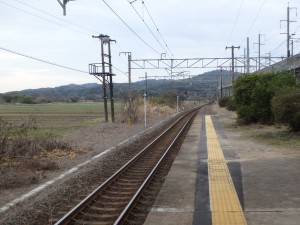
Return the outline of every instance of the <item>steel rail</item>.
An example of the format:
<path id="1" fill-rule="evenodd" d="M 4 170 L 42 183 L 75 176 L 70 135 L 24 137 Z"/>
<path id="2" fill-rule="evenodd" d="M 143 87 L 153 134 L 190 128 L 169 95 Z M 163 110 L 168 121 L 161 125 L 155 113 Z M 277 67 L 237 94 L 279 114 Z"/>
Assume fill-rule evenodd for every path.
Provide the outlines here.
<path id="1" fill-rule="evenodd" d="M 117 171 L 103 183 L 98 187 L 90 194 L 85 198 L 66 214 L 58 221 L 54 224 L 57 225 L 65 225 L 71 223 L 75 218 L 78 214 L 80 212 L 84 209 L 92 202 L 98 197 L 98 193 L 99 193 L 105 188 L 109 186 L 117 177 L 121 175 L 123 171 L 135 162 L 152 146 L 156 143 L 169 131 L 182 119 L 190 113 L 194 111 L 198 110 L 198 108 L 194 109 L 187 112 L 183 115 L 171 125 L 162 133 L 149 144 L 142 150 Z"/>
<path id="2" fill-rule="evenodd" d="M 187 125 L 196 114 L 195 112 L 184 125 L 180 131 L 172 142 L 169 146 L 166 151 L 162 156 L 150 173 L 143 183 L 124 209 L 113 225 L 118 225 L 123 223 L 127 216 L 130 212 L 134 205 L 138 200 L 139 197 L 145 188 L 146 186 L 150 181 L 155 173 L 161 165 L 163 160 L 165 159 L 167 154 L 168 154 L 175 143 L 179 138 L 180 137 L 187 126 Z"/>

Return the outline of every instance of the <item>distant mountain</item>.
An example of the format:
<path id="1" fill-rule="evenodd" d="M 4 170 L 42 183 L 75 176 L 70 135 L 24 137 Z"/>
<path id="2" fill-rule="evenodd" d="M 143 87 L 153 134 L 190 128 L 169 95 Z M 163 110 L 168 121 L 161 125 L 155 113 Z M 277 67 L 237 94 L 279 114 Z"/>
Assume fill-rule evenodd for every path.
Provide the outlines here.
<path id="1" fill-rule="evenodd" d="M 151 79 L 147 80 L 147 90 L 148 96 L 154 96 L 164 92 L 175 92 L 186 96 L 187 97 L 207 97 L 216 94 L 218 86 L 220 85 L 221 71 L 219 70 L 215 70 L 195 76 L 188 77 L 184 79 L 177 80 L 171 79 Z M 72 84 L 51 88 L 29 89 L 13 93 L 30 96 L 35 99 L 40 98 L 46 98 L 58 101 L 65 101 L 82 99 L 89 100 L 97 100 L 102 99 L 102 85 L 95 83 L 89 83 L 80 85 Z M 124 92 L 128 90 L 128 83 L 114 83 L 114 98 L 120 98 Z M 146 84 L 145 80 L 132 83 L 131 88 L 138 91 L 144 92 Z M 223 86 L 229 85 L 231 82 L 231 72 L 227 71 L 223 71 Z M 239 76 L 238 72 L 235 76 Z"/>

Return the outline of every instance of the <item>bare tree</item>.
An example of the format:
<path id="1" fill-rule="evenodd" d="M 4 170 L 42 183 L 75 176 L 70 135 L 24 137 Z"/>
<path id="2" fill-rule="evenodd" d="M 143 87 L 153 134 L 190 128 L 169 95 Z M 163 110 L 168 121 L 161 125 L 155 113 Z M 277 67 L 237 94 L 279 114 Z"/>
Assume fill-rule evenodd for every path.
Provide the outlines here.
<path id="1" fill-rule="evenodd" d="M 130 123 L 134 123 L 138 121 L 138 112 L 139 106 L 143 105 L 141 95 L 138 91 L 135 91 L 130 94 L 128 93 L 130 92 L 124 92 L 122 97 L 123 105 L 122 113 L 124 116 L 125 114 L 127 118 L 122 119 L 125 120 L 132 122 Z"/>

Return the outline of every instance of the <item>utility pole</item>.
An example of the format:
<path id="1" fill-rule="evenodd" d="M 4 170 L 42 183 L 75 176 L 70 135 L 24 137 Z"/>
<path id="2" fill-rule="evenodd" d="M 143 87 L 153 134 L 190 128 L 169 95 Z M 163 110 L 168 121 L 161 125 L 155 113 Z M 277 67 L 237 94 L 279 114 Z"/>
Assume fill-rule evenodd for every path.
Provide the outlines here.
<path id="1" fill-rule="evenodd" d="M 128 55 L 128 79 L 129 89 L 128 94 L 129 100 L 128 117 L 128 126 L 131 127 L 132 117 L 132 101 L 131 97 L 132 99 L 131 86 L 131 52 L 120 52 L 119 55 L 123 54 Z"/>
<path id="2" fill-rule="evenodd" d="M 269 52 L 270 53 L 266 53 L 266 54 L 268 58 L 265 60 L 269 60 L 265 62 L 268 62 L 268 66 L 271 66 L 271 53 Z"/>
<path id="3" fill-rule="evenodd" d="M 251 73 L 250 72 L 250 52 L 249 41 L 249 37 L 247 37 L 247 74 Z"/>
<path id="4" fill-rule="evenodd" d="M 119 55 L 123 54 L 128 55 L 128 77 L 129 91 L 131 91 L 131 52 L 120 52 Z"/>
<path id="5" fill-rule="evenodd" d="M 112 71 L 111 52 L 111 47 L 110 43 L 113 42 L 117 42 L 114 40 L 109 39 L 108 42 L 108 50 L 109 66 L 109 73 L 112 75 L 109 75 L 110 81 L 109 80 L 110 93 L 111 109 L 111 118 L 113 123 L 115 123 L 114 106 L 113 89 Z"/>
<path id="6" fill-rule="evenodd" d="M 223 69 L 221 66 L 221 70 L 220 83 L 220 96 L 222 99 L 223 95 Z"/>
<path id="7" fill-rule="evenodd" d="M 76 1 L 74 0 L 62 0 L 62 2 L 59 0 L 57 0 L 59 4 L 60 4 L 63 9 L 63 15 L 66 16 L 66 4 L 70 1 Z"/>
<path id="8" fill-rule="evenodd" d="M 107 91 L 106 82 L 108 82 L 105 77 L 109 77 L 110 96 L 111 102 L 111 110 L 112 122 L 116 121 L 115 120 L 114 115 L 114 106 L 113 93 L 113 89 L 112 76 L 115 76 L 112 72 L 111 54 L 110 47 L 110 42 L 114 41 L 115 43 L 115 40 L 111 40 L 109 36 L 101 34 L 97 36 L 93 36 L 91 37 L 100 39 L 101 43 L 101 63 L 97 63 L 89 64 L 89 73 L 95 76 L 101 76 L 102 80 L 102 85 L 104 102 L 105 120 L 107 122 L 108 122 L 108 118 L 107 97 Z M 104 53 L 104 44 L 108 44 L 108 54 Z M 105 62 L 105 57 L 108 57 L 109 63 Z M 109 71 L 106 71 L 108 67 Z"/>
<path id="9" fill-rule="evenodd" d="M 144 125 L 146 129 L 147 126 L 147 99 L 146 101 L 147 95 L 147 72 L 145 72 L 145 92 L 143 93 L 144 101 Z"/>
<path id="10" fill-rule="evenodd" d="M 293 7 L 292 8 L 288 6 L 287 9 L 287 20 L 282 20 L 279 22 L 286 21 L 287 23 L 287 32 L 285 33 L 280 33 L 282 34 L 286 34 L 287 36 L 287 57 L 290 57 L 290 37 L 291 39 L 290 30 L 290 23 L 293 22 L 297 22 L 295 21 L 291 21 L 290 18 L 290 11 L 294 9 L 297 10 L 297 8 Z M 296 10 L 296 14 L 297 16 L 297 12 Z"/>
<path id="11" fill-rule="evenodd" d="M 246 60 L 247 54 L 247 50 L 248 49 L 244 48 L 244 53 L 243 58 L 244 56 L 244 62 L 243 60 L 244 63 L 243 74 L 246 74 Z"/>
<path id="12" fill-rule="evenodd" d="M 261 68 L 261 45 L 263 45 L 261 42 L 261 36 L 264 34 L 259 33 L 258 36 L 258 43 L 254 43 L 254 45 L 257 44 L 258 46 L 258 70 L 262 69 Z"/>
<path id="13" fill-rule="evenodd" d="M 226 46 L 225 50 L 226 49 L 230 48 L 231 49 L 232 59 L 232 64 L 231 62 L 232 70 L 232 89 L 233 91 L 234 79 L 234 67 L 235 69 L 234 64 L 234 50 L 235 48 L 238 49 L 241 47 L 239 46 L 233 46 L 229 47 Z"/>
<path id="14" fill-rule="evenodd" d="M 258 50 L 258 62 L 259 60 L 258 65 L 259 63 L 258 67 L 260 71 L 260 64 L 261 50 L 261 35 L 259 32 L 258 37 L 258 42 L 259 40 L 258 45 L 259 49 Z"/>

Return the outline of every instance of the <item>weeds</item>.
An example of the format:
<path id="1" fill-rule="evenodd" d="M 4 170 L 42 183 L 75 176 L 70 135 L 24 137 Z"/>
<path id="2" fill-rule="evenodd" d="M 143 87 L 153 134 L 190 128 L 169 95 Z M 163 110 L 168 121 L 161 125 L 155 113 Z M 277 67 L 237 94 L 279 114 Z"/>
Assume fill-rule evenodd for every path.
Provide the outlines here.
<path id="1" fill-rule="evenodd" d="M 30 115 L 28 118 L 22 118 L 22 122 L 18 125 L 14 125 L 8 122 L 2 117 L 0 117 L 0 174 L 2 182 L 0 182 L 0 189 L 6 187 L 10 186 L 12 187 L 27 180 L 25 183 L 34 183 L 45 176 L 43 171 L 59 169 L 57 163 L 48 159 L 51 157 L 45 157 L 45 155 L 49 156 L 53 155 L 58 156 L 64 156 L 70 153 L 72 149 L 68 144 L 57 140 L 51 137 L 45 137 L 35 136 L 34 133 L 39 133 L 37 123 L 34 115 Z M 60 150 L 60 155 L 56 154 Z"/>
<path id="2" fill-rule="evenodd" d="M 269 144 L 273 145 L 291 147 L 291 148 L 295 147 L 300 146 L 300 143 L 299 134 L 296 133 L 288 130 L 280 130 L 278 131 L 264 131 L 253 133 L 252 133 L 251 137 L 257 140 L 262 141 Z"/>

